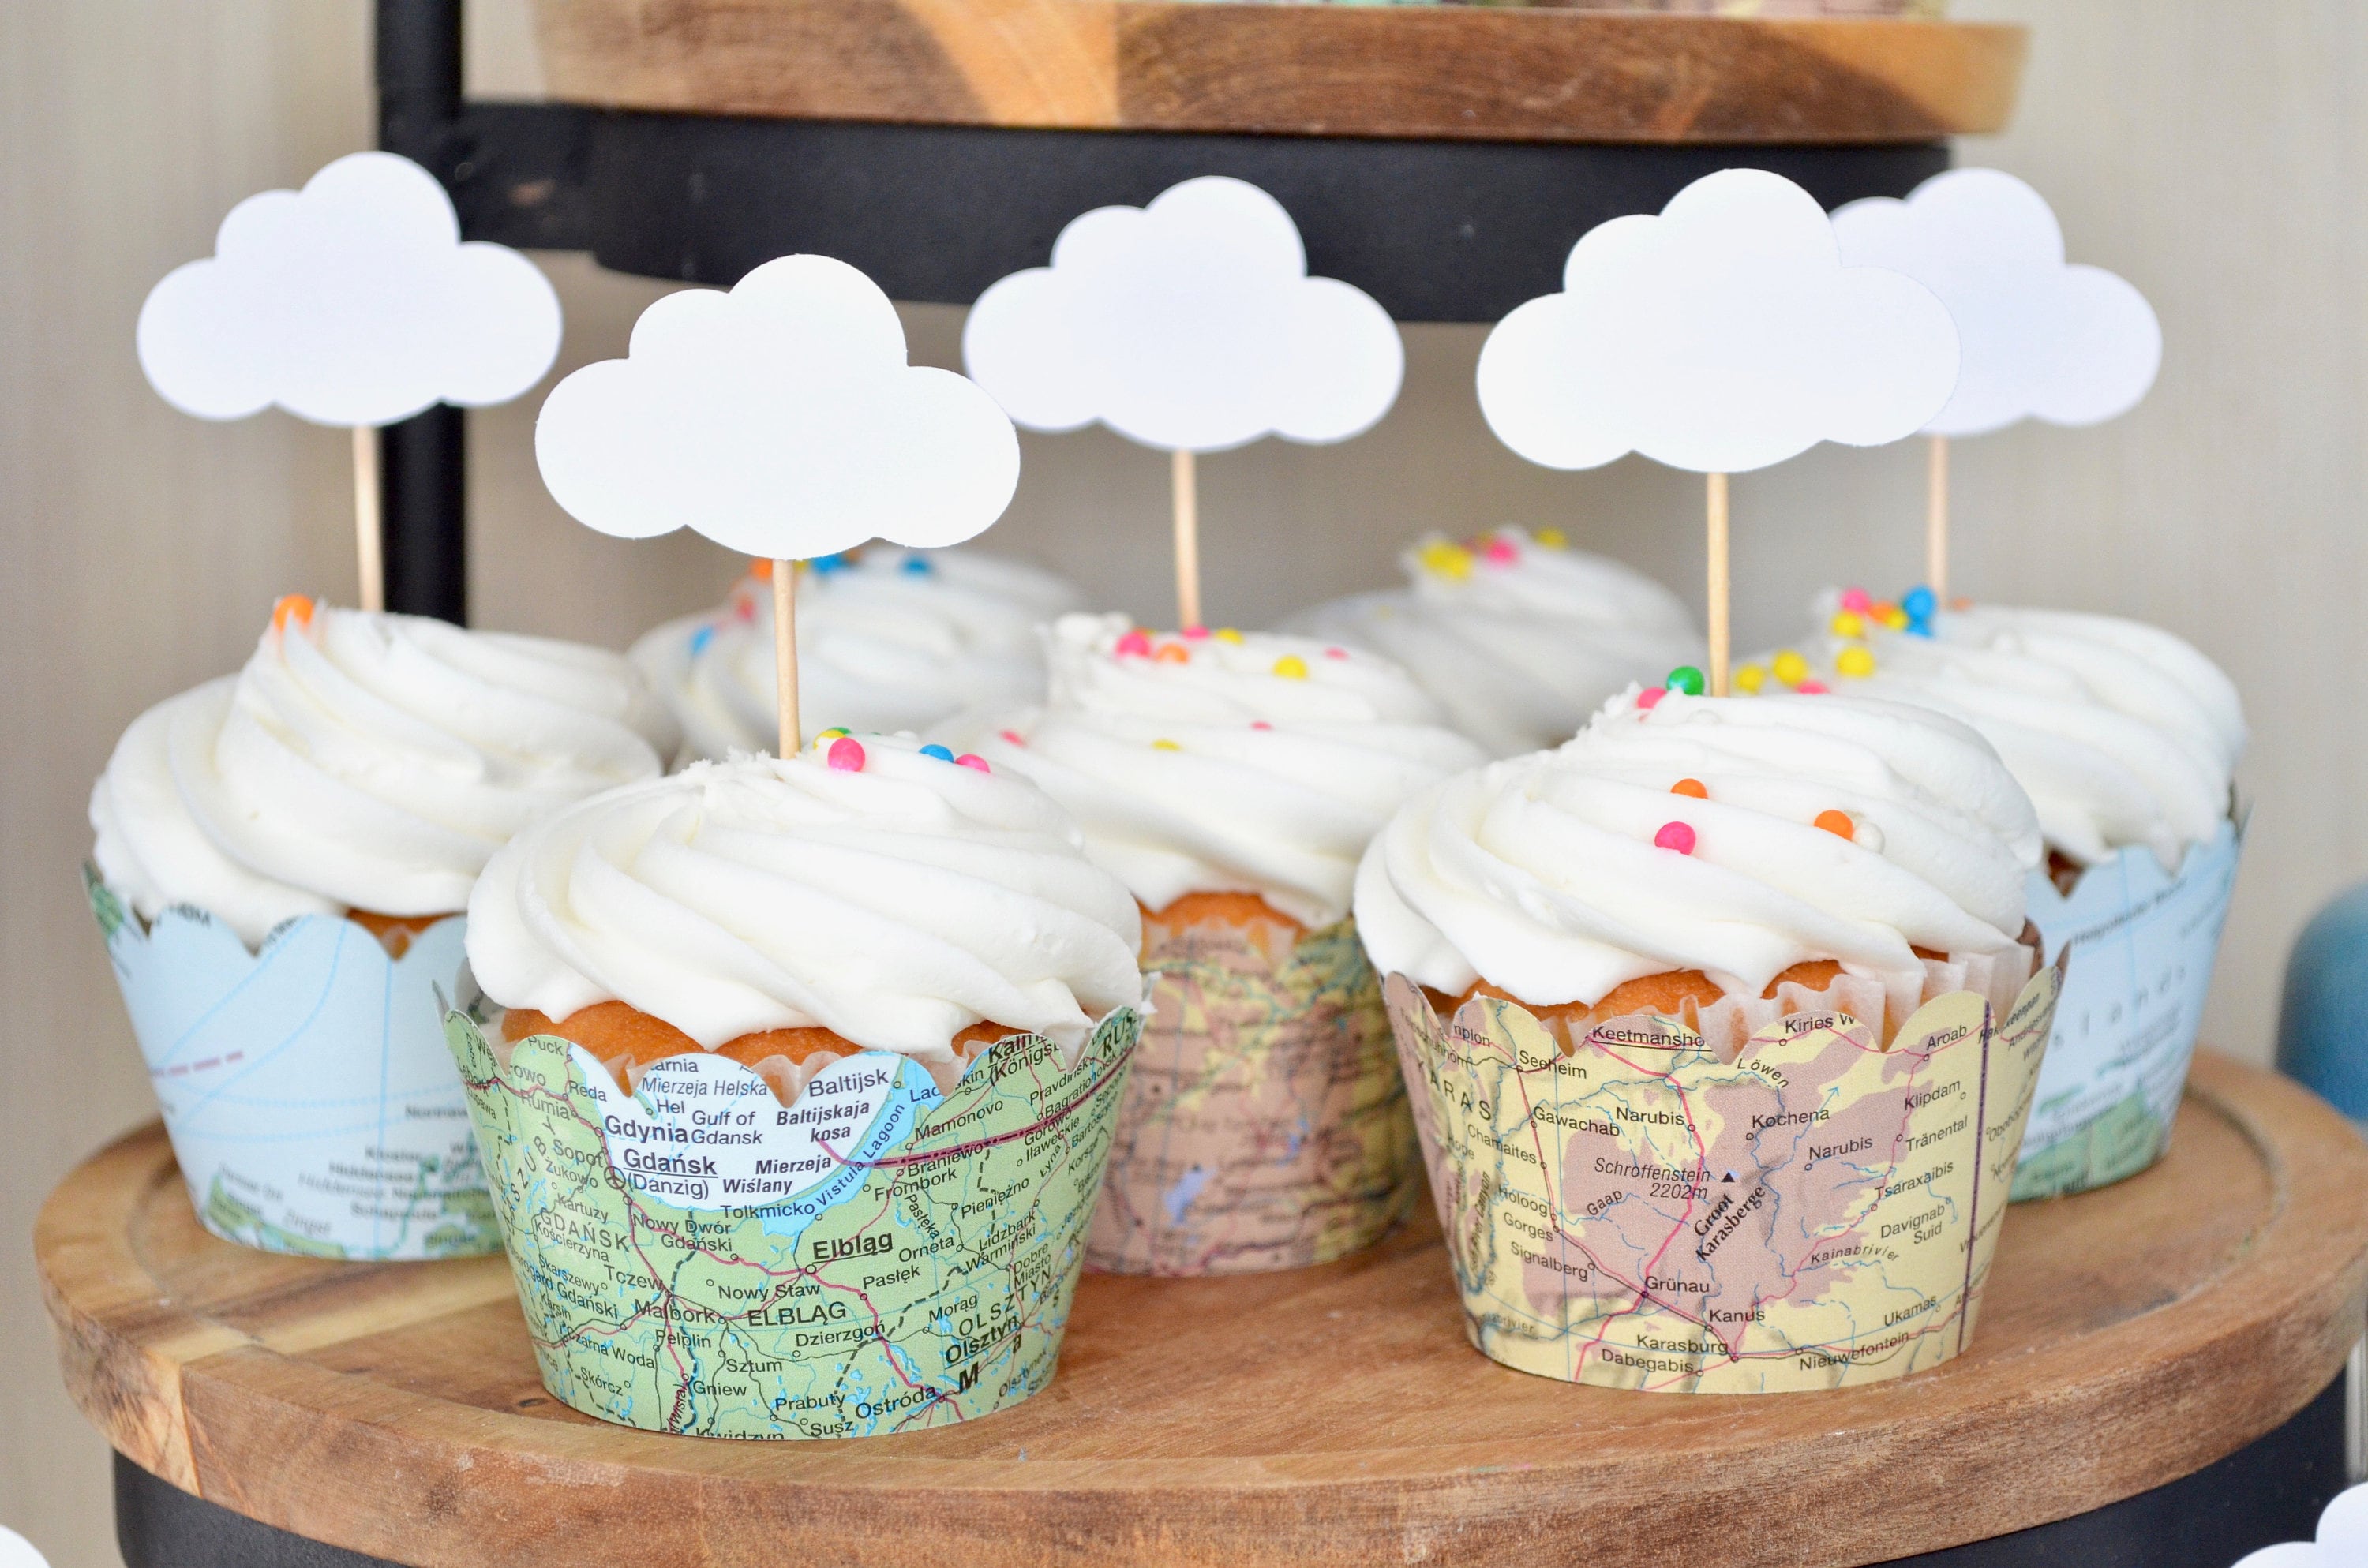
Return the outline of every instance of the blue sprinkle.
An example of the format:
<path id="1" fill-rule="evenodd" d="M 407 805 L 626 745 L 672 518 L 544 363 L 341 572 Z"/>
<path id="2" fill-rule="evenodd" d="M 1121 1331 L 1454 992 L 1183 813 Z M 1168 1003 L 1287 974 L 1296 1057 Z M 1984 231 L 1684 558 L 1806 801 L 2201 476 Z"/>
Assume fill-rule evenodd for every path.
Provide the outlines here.
<path id="1" fill-rule="evenodd" d="M 1910 589 L 1901 599 L 1899 606 L 1913 622 L 1929 621 L 1937 608 L 1936 597 L 1930 586 L 1918 585 Z"/>
<path id="2" fill-rule="evenodd" d="M 905 557 L 900 564 L 900 570 L 906 574 L 917 575 L 927 575 L 934 571 L 933 563 L 921 555 L 913 554 Z"/>
<path id="3" fill-rule="evenodd" d="M 844 569 L 850 564 L 846 555 L 842 552 L 814 558 L 809 564 L 818 574 L 825 574 Z"/>
<path id="4" fill-rule="evenodd" d="M 953 761 L 953 755 L 948 747 L 938 744 L 928 744 L 920 747 L 920 754 L 941 761 L 950 762 Z"/>
<path id="5" fill-rule="evenodd" d="M 1931 639 L 1934 634 L 1931 625 L 1928 619 L 1911 619 L 1906 630 L 1908 635 Z"/>
<path id="6" fill-rule="evenodd" d="M 712 642 L 715 634 L 715 627 L 711 624 L 700 626 L 692 633 L 689 645 L 689 654 L 695 658 L 701 654 Z"/>

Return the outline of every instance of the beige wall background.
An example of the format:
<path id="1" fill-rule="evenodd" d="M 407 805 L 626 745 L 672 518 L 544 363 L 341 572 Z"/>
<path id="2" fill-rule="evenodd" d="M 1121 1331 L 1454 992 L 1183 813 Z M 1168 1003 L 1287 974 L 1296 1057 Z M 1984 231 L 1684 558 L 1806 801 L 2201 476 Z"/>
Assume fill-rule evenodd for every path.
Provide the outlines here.
<path id="1" fill-rule="evenodd" d="M 351 593 L 346 438 L 273 415 L 222 427 L 183 419 L 148 393 L 130 349 L 144 290 L 170 267 L 203 253 L 229 205 L 369 142 L 368 11 L 361 0 L 14 0 L 0 6 L 0 1074 L 13 1114 L 0 1123 L 0 1516 L 67 1568 L 114 1564 L 105 1450 L 61 1394 L 28 1252 L 40 1199 L 84 1153 L 152 1113 L 127 1028 L 76 884 L 86 790 L 121 728 L 145 705 L 238 664 L 279 592 Z M 1960 150 L 2032 178 L 2057 205 L 2077 256 L 2125 273 L 2155 301 L 2169 345 L 2159 388 L 2135 415 L 2096 432 L 2028 429 L 1959 446 L 1961 584 L 1976 596 L 2114 611 L 2173 627 L 2229 667 L 2247 697 L 2256 737 L 2243 779 L 2259 807 L 2210 1017 L 2210 1038 L 2253 1060 L 2267 1058 L 2285 948 L 2319 902 L 2368 871 L 2368 722 L 2360 713 L 2362 452 L 2368 151 L 2368 8 L 2320 0 L 2260 0 L 2243 8 L 2117 0 L 1958 0 L 1957 14 L 2030 21 L 2036 31 L 2023 105 L 2011 134 Z M 1698 482 L 1634 460 L 1583 476 L 1530 469 L 1488 437 L 1469 393 L 1478 329 L 1412 327 L 1406 394 L 1378 431 L 1340 449 L 1267 446 L 1203 461 L 1203 512 L 1212 617 L 1252 626 L 1315 597 L 1388 581 L 1394 548 L 1425 528 L 1550 521 L 1693 594 L 1701 568 Z M 474 603 L 480 623 L 620 643 L 649 623 L 712 600 L 739 565 L 695 538 L 632 545 L 598 539 L 555 512 L 532 472 L 529 399 L 473 421 Z M 1816 587 L 1840 578 L 1902 586 L 1918 575 L 1921 455 L 1913 449 L 1824 451 L 1736 483 L 1741 645 L 1784 637 Z M 1165 619 L 1164 462 L 1104 434 L 1028 439 L 1020 496 L 994 542 L 1067 570 L 1109 604 Z M 548 256 L 570 314 L 567 363 L 614 356 L 655 286 Z M 530 91 L 537 78 L 522 0 L 481 0 L 472 12 L 472 67 L 479 90 Z M 917 359 L 955 363 L 961 312 L 909 311 Z"/>

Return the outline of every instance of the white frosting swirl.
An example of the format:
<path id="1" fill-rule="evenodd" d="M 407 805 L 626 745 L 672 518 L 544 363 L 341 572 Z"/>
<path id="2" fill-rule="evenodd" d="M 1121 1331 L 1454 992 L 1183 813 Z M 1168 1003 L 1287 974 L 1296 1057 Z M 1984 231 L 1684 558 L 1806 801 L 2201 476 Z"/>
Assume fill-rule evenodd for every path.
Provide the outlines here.
<path id="1" fill-rule="evenodd" d="M 1986 606 L 1935 615 L 1930 638 L 1862 619 L 1862 637 L 1821 636 L 1805 649 L 1818 677 L 1837 689 L 1931 707 L 1975 728 L 1992 744 L 2032 800 L 2047 844 L 2078 865 L 2093 864 L 2126 846 L 2146 846 L 2173 873 L 2190 846 L 2211 841 L 2229 816 L 2231 776 L 2248 740 L 2239 699 L 2229 678 L 2199 651 L 2172 633 L 2138 622 L 2106 616 Z M 1872 675 L 1846 675 L 1837 662 L 1854 645 L 1873 657 Z"/>
<path id="2" fill-rule="evenodd" d="M 677 740 L 673 723 L 628 663 L 614 653 L 544 639 L 472 631 L 429 619 L 324 608 L 267 631 L 241 674 L 206 684 L 150 709 L 125 732 L 90 800 L 96 863 L 106 881 L 148 919 L 176 904 L 193 904 L 224 921 L 252 946 L 290 917 L 357 909 L 405 917 L 459 912 L 487 858 L 534 815 L 610 786 L 655 776 Z"/>
<path id="3" fill-rule="evenodd" d="M 1038 626 L 1083 603 L 1076 587 L 1051 573 L 1008 560 L 961 551 L 921 551 L 875 545 L 801 576 L 797 606 L 802 720 L 808 736 L 834 725 L 860 733 L 929 732 L 967 710 L 1040 700 L 1045 685 Z M 664 623 L 638 640 L 631 653 L 683 726 L 685 759 L 772 750 L 778 739 L 772 598 L 768 584 L 749 577 L 718 610 Z"/>
<path id="4" fill-rule="evenodd" d="M 1647 710 L 1634 691 L 1617 699 L 1562 749 L 1493 764 L 1424 792 L 1393 818 L 1360 865 L 1354 914 L 1376 967 L 1457 994 L 1481 977 L 1530 1005 L 1594 1004 L 1624 981 L 1673 971 L 1702 970 L 1729 995 L 1755 997 L 1795 962 L 1830 959 L 1912 999 L 1924 977 L 1915 946 L 1961 957 L 2010 949 L 2023 926 L 2025 875 L 2042 852 L 2030 804 L 1995 754 L 1972 730 L 1921 708 L 1825 696 L 1718 699 L 1669 693 Z M 1655 844 L 1669 823 L 1685 823 L 1697 836 L 1691 854 Z M 1816 824 L 1829 810 L 1848 813 L 1852 838 Z M 1705 800 L 1672 792 L 1685 778 L 1705 786 Z"/>
<path id="5" fill-rule="evenodd" d="M 1196 639 L 1136 632 L 1124 616 L 1068 615 L 1050 633 L 1051 694 L 1047 707 L 1014 715 L 975 744 L 995 765 L 1032 778 L 1080 822 L 1089 855 L 1121 877 L 1145 907 L 1156 912 L 1190 892 L 1249 892 L 1312 928 L 1346 915 L 1357 858 L 1387 815 L 1411 792 L 1481 759 L 1471 744 L 1439 724 L 1437 706 L 1398 668 L 1372 655 L 1304 638 L 1225 631 Z"/>
<path id="6" fill-rule="evenodd" d="M 542 819 L 495 856 L 470 902 L 467 948 L 474 978 L 493 1001 L 561 1018 L 595 1003 L 617 999 L 676 1027 L 710 1050 L 751 1031 L 818 1025 L 862 1046 L 945 1062 L 961 1029 L 983 1021 L 1041 1033 L 1072 1049 L 1110 1009 L 1142 1001 L 1139 914 L 1123 886 L 1084 858 L 1076 827 L 1034 787 L 920 753 L 911 737 L 862 736 L 863 767 L 841 772 L 812 749 L 787 762 L 763 756 L 696 764 L 674 778 L 609 792 Z"/>
<path id="7" fill-rule="evenodd" d="M 1541 538 L 1507 526 L 1467 546 L 1432 535 L 1401 556 L 1410 587 L 1342 598 L 1297 613 L 1285 629 L 1373 650 L 1401 664 L 1443 706 L 1449 723 L 1499 757 L 1538 749 L 1565 741 L 1607 699 L 1633 681 L 1656 681 L 1673 666 L 1703 662 L 1703 645 L 1682 602 L 1656 581 L 1615 562 L 1564 547 L 1550 529 Z"/>

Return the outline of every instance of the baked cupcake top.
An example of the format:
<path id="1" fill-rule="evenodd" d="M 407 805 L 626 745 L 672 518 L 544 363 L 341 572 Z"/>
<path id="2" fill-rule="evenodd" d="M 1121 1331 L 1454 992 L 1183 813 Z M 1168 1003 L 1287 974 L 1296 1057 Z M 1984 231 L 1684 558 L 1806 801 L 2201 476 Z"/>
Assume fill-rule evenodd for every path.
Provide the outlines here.
<path id="1" fill-rule="evenodd" d="M 1250 892 L 1310 928 L 1330 925 L 1347 915 L 1357 858 L 1388 814 L 1414 790 L 1481 760 L 1472 744 L 1440 725 L 1438 706 L 1397 666 L 1370 654 L 1305 638 L 1228 631 L 1154 636 L 1120 615 L 1064 616 L 1048 633 L 1051 693 L 1046 706 L 1012 714 L 975 744 L 996 766 L 1031 778 L 1077 819 L 1092 858 L 1120 877 L 1145 908 L 1156 913 L 1188 892 Z"/>
<path id="2" fill-rule="evenodd" d="M 1531 1006 L 1597 1002 L 1624 981 L 1671 971 L 1702 971 L 1728 995 L 1754 997 L 1793 964 L 1822 959 L 1912 994 L 1923 972 L 1917 948 L 1956 957 L 2007 951 L 2022 930 L 2025 877 L 2042 852 L 2032 805 L 1990 747 L 1973 731 L 1928 709 L 1833 696 L 1710 699 L 1656 689 L 1623 693 L 1563 748 L 1493 764 L 1422 791 L 1391 820 L 1360 864 L 1355 900 L 1360 933 L 1377 968 L 1452 994 L 1483 979 Z"/>
<path id="3" fill-rule="evenodd" d="M 1802 649 L 1799 664 L 1780 655 L 1760 663 L 1766 690 L 1807 677 L 1848 692 L 1930 707 L 1971 725 L 1988 740 L 2032 798 L 2048 846 L 2078 867 L 2092 864 L 2133 845 L 2147 847 L 2168 871 L 2176 871 L 2188 847 L 2211 840 L 2229 818 L 2231 777 L 2248 739 L 2240 702 L 2229 677 L 2194 647 L 2172 633 L 2139 622 L 2099 615 L 1983 605 L 1934 612 L 1926 595 L 1908 597 L 1918 616 L 1852 591 L 1829 597 L 1820 619 L 1827 631 Z"/>
<path id="4" fill-rule="evenodd" d="M 797 608 L 802 714 L 810 733 L 837 725 L 859 732 L 928 731 L 968 709 L 1040 700 L 1045 679 L 1037 627 L 1082 602 L 1076 586 L 1047 571 L 988 555 L 956 550 L 921 551 L 873 544 L 857 554 L 817 559 L 800 585 Z M 686 758 L 772 750 L 778 741 L 770 562 L 761 562 L 717 610 L 665 623 L 639 639 L 631 653 L 682 724 Z"/>
<path id="5" fill-rule="evenodd" d="M 1289 630 L 1376 651 L 1401 664 L 1441 704 L 1450 724 L 1501 757 L 1565 741 L 1612 693 L 1672 665 L 1701 661 L 1703 645 L 1682 602 L 1656 581 L 1616 562 L 1567 548 L 1557 531 L 1504 527 L 1464 543 L 1433 534 L 1400 557 L 1409 586 L 1337 600 L 1299 613 L 1285 623 Z"/>
<path id="6" fill-rule="evenodd" d="M 1142 1001 L 1139 914 L 1122 884 L 1085 859 L 1076 828 L 1040 790 L 907 737 L 828 737 L 788 762 L 759 756 L 694 765 L 674 778 L 610 791 L 542 818 L 492 858 L 470 903 L 467 952 L 476 982 L 494 1002 L 561 1019 L 593 1004 L 619 1000 L 682 1031 L 709 1050 L 756 1030 L 824 1027 L 858 1046 L 947 1061 L 955 1034 L 981 1021 L 1040 1033 L 1072 1050 L 1110 1009 Z"/>
<path id="7" fill-rule="evenodd" d="M 355 909 L 405 917 L 460 912 L 487 858 L 534 815 L 601 790 L 657 775 L 677 739 L 673 722 L 624 657 L 562 641 L 467 631 L 436 619 L 322 608 L 294 597 L 283 601 L 244 669 L 149 709 L 123 734 L 90 799 L 96 864 L 105 881 L 147 919 L 176 904 L 194 905 L 226 922 L 252 947 L 287 918 Z"/>

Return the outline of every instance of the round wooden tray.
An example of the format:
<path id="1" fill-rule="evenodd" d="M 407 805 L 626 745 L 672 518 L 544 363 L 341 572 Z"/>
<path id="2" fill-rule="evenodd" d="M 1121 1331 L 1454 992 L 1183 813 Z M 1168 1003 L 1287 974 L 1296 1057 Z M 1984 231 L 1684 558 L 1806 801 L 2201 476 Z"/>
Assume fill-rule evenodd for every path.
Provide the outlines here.
<path id="1" fill-rule="evenodd" d="M 598 1425 L 542 1392 L 504 1261 L 359 1267 L 271 1256 L 215 1241 L 196 1225 L 161 1131 L 134 1132 L 73 1173 L 41 1212 L 36 1247 L 73 1396 L 125 1456 L 186 1490 L 302 1536 L 425 1568 L 780 1561 L 954 1564 L 1155 1562 L 1242 1565 L 1559 1560 L 1579 1540 L 1590 1564 L 1861 1565 L 2071 1517 L 2192 1473 L 2283 1423 L 2330 1382 L 2362 1332 L 2368 1296 L 2368 1148 L 2332 1110 L 2281 1078 L 2202 1054 L 2166 1161 L 2115 1188 L 2012 1210 L 1970 1352 L 1903 1381 L 1832 1393 L 1709 1398 L 1577 1388 L 1501 1369 L 1467 1347 L 1444 1259 L 1427 1222 L 1339 1265 L 1220 1282 L 1089 1278 L 1080 1286 L 1057 1381 L 1025 1406 L 962 1426 L 882 1438 L 770 1445 L 657 1436 Z"/>

